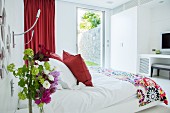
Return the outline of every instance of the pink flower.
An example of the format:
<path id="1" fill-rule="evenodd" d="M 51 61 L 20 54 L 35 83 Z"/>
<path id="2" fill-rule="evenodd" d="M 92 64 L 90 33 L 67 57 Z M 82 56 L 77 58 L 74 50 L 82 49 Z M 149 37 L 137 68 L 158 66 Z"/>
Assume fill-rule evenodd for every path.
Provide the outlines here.
<path id="1" fill-rule="evenodd" d="M 47 103 L 46 104 L 50 103 L 51 99 L 50 94 L 51 96 L 50 90 L 46 90 L 43 94 L 42 99 L 41 99 L 43 103 Z"/>
<path id="2" fill-rule="evenodd" d="M 41 84 L 40 88 L 38 89 L 40 90 L 37 90 L 36 98 L 35 103 L 38 105 L 42 103 L 46 103 L 47 104 L 51 102 L 51 97 L 50 97 L 52 93 L 53 93 L 55 92 L 57 88 L 56 88 L 58 84 L 58 77 L 60 74 L 60 72 L 56 71 L 52 71 L 54 72 L 50 72 L 49 75 L 44 74 L 42 77 L 44 78 L 47 83 L 48 81 L 48 87 L 43 87 L 45 86 Z M 48 76 L 52 76 L 53 78 L 53 80 L 48 78 L 50 77 Z"/>
<path id="3" fill-rule="evenodd" d="M 42 102 L 47 104 L 51 102 L 51 97 L 49 96 L 48 96 L 44 98 L 43 96 L 42 101 Z"/>
<path id="4" fill-rule="evenodd" d="M 40 99 L 36 99 L 35 102 L 38 106 L 41 102 L 41 100 Z"/>
<path id="5" fill-rule="evenodd" d="M 52 84 L 50 88 L 50 90 L 51 94 L 55 92 L 57 88 L 56 89 L 55 84 Z"/>

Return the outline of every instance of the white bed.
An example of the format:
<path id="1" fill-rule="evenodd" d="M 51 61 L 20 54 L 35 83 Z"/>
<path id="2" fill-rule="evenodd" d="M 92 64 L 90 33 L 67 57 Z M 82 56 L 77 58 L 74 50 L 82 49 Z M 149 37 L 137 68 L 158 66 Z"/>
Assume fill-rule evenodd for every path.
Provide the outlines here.
<path id="1" fill-rule="evenodd" d="M 146 109 L 154 106 L 159 104 L 161 103 L 157 101 L 143 107 L 141 107 L 139 108 L 137 104 L 138 102 L 136 101 L 139 101 L 135 98 L 132 99 L 132 97 L 130 100 L 126 100 L 113 105 L 108 107 L 103 108 L 99 110 L 97 110 L 94 112 L 86 112 L 89 113 L 132 113 Z M 54 111 L 52 107 L 53 106 L 45 105 L 44 108 L 44 113 L 58 113 Z M 16 113 L 28 113 L 28 108 L 24 108 L 26 109 L 20 109 L 15 112 Z M 39 112 L 39 108 L 37 107 L 33 107 L 33 113 L 37 113 Z M 67 113 L 74 113 L 71 110 L 73 109 L 70 109 L 70 112 Z"/>
<path id="2" fill-rule="evenodd" d="M 136 87 L 129 82 L 120 80 L 97 73 L 93 73 L 92 76 L 93 83 L 94 87 L 82 87 L 81 89 L 75 90 L 66 89 L 58 90 L 52 95 L 52 99 L 51 103 L 44 107 L 45 113 L 133 113 L 152 107 L 161 103 L 163 103 L 159 101 L 153 102 L 149 104 L 142 107 L 139 107 L 139 101 L 136 96 Z M 28 111 L 27 107 L 26 109 L 21 109 L 16 112 L 17 113 L 29 112 Z M 38 107 L 34 107 L 34 111 L 35 113 L 39 111 Z"/>
<path id="3" fill-rule="evenodd" d="M 139 111 L 141 111 L 154 106 L 161 104 L 163 102 L 159 101 L 153 102 L 147 105 L 140 107 L 139 108 L 138 99 L 136 97 L 134 98 L 128 99 L 113 105 L 102 109 L 95 112 L 88 112 L 91 113 L 135 113 Z"/>
<path id="4" fill-rule="evenodd" d="M 92 77 L 94 87 L 84 87 L 86 86 L 80 83 L 82 85 L 77 85 L 77 81 L 74 76 L 65 64 L 59 61 L 50 59 L 50 64 L 55 65 L 53 66 L 58 66 L 57 68 L 60 73 L 59 84 L 58 86 L 62 86 L 61 89 L 62 90 L 57 90 L 52 96 L 51 103 L 43 108 L 45 109 L 45 113 L 134 113 L 153 106 L 157 105 L 161 103 L 160 101 L 154 102 L 151 101 L 155 101 L 153 100 L 147 100 L 147 102 L 150 101 L 153 103 L 149 103 L 151 104 L 144 103 L 145 106 L 141 107 L 138 106 L 141 105 L 141 101 L 139 105 L 139 103 L 137 97 L 137 87 L 131 82 L 127 81 L 123 79 L 119 80 L 113 76 L 105 76 L 108 75 L 112 75 L 113 71 L 107 70 L 103 70 L 95 71 L 95 69 L 90 70 Z M 127 77 L 126 75 L 128 75 L 128 77 L 132 77 L 132 78 L 128 80 L 132 80 L 133 76 L 133 75 L 126 73 L 122 73 L 114 71 L 114 76 L 115 75 L 123 75 Z M 21 113 L 21 111 L 23 112 L 24 110 L 29 111 L 23 107 L 24 108 L 16 112 Z M 35 107 L 34 110 L 35 112 L 39 109 Z M 146 82 L 148 83 L 152 82 L 150 83 L 154 83 L 151 81 Z M 143 99 L 142 94 L 141 99 Z M 138 96 L 140 96 L 139 93 Z M 100 73 L 103 72 L 105 73 Z M 118 76 L 121 77 L 123 76 Z M 139 76 L 134 76 L 137 77 Z M 147 80 L 149 79 L 144 79 Z M 146 96 L 148 95 L 143 95 Z M 149 99 L 151 98 L 146 98 Z"/>
<path id="5" fill-rule="evenodd" d="M 96 73 L 92 75 L 94 87 L 83 87 L 82 89 L 76 90 L 65 90 L 67 89 L 61 90 L 57 90 L 57 92 L 53 95 L 51 104 L 50 104 L 54 112 L 55 113 L 133 113 L 159 104 L 162 102 L 154 102 L 143 107 L 139 107 L 139 103 L 137 98 L 136 95 L 136 87 L 130 83 L 125 81 L 120 81 L 120 80 L 102 75 L 98 76 Z"/>

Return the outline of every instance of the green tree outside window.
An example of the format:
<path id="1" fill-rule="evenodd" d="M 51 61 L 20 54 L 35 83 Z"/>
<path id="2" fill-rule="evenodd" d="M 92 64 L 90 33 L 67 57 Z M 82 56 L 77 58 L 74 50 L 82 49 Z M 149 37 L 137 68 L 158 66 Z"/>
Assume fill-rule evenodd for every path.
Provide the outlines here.
<path id="1" fill-rule="evenodd" d="M 101 22 L 100 17 L 100 15 L 92 12 L 86 12 L 82 17 L 82 22 L 80 24 L 80 29 L 87 30 L 93 29 L 94 28 L 98 26 L 98 24 L 99 26 Z"/>

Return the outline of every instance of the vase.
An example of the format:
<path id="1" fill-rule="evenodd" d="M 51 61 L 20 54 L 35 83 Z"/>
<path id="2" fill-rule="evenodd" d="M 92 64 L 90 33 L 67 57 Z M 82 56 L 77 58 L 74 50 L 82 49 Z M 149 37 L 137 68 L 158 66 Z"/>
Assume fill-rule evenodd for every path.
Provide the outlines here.
<path id="1" fill-rule="evenodd" d="M 44 108 L 42 107 L 40 107 L 40 113 L 44 113 Z"/>

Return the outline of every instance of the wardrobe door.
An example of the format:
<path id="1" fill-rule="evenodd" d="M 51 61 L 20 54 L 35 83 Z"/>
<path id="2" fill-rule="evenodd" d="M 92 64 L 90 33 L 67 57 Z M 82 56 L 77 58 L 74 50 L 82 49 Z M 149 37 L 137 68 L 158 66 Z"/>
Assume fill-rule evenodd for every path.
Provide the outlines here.
<path id="1" fill-rule="evenodd" d="M 112 16 L 111 21 L 112 21 L 111 28 L 111 68 L 113 68 L 117 70 L 125 71 L 127 72 L 136 73 L 137 59 L 137 7 L 136 7 L 129 9 Z"/>
<path id="2" fill-rule="evenodd" d="M 122 29 L 122 25 L 124 25 L 124 17 L 123 19 L 121 14 L 115 14 L 117 15 L 113 15 L 111 18 L 111 47 L 110 45 L 111 49 L 111 68 L 118 70 L 122 70 L 122 63 L 121 63 L 123 59 L 122 60 L 123 56 L 122 57 L 124 49 L 123 46 L 123 40 L 124 34 L 122 33 L 123 27 Z"/>

